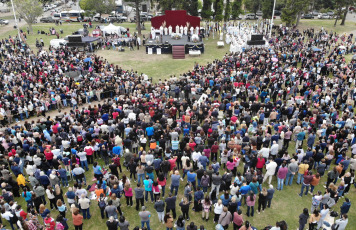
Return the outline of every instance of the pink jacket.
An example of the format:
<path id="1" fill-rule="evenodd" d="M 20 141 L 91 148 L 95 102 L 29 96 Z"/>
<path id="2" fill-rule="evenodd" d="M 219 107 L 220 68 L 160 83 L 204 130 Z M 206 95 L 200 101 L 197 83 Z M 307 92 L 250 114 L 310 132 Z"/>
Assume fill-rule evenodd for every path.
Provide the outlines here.
<path id="1" fill-rule="evenodd" d="M 248 195 L 246 201 L 247 206 L 254 206 L 255 204 L 256 199 L 256 195 L 253 196 L 253 201 L 251 201 L 250 196 L 251 195 Z"/>

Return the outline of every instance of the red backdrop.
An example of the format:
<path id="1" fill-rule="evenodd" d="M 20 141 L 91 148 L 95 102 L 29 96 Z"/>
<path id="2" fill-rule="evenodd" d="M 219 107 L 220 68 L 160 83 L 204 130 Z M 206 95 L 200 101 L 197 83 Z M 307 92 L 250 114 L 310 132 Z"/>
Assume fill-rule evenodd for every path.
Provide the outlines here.
<path id="1" fill-rule="evenodd" d="M 184 10 L 177 10 L 175 11 L 167 10 L 166 9 L 165 14 L 166 15 L 153 17 L 151 20 L 152 28 L 153 26 L 156 30 L 157 29 L 164 23 L 165 20 L 166 24 L 166 27 L 172 26 L 174 32 L 176 26 L 182 26 L 184 27 L 187 23 L 188 22 L 190 23 L 190 27 L 192 27 L 192 25 L 195 29 L 197 26 L 200 27 L 200 19 L 199 17 L 187 15 L 186 11 Z"/>

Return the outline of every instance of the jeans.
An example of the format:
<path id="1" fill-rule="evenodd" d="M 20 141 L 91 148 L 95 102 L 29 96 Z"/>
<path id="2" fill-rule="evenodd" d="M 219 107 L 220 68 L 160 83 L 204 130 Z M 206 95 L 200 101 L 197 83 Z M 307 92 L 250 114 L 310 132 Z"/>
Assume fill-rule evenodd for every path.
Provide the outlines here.
<path id="1" fill-rule="evenodd" d="M 175 186 L 171 185 L 171 187 L 170 191 L 173 195 L 173 190 L 175 190 L 175 196 L 177 196 L 179 186 Z"/>
<path id="2" fill-rule="evenodd" d="M 88 165 L 88 164 L 87 160 L 83 161 L 80 161 L 82 169 L 83 168 L 84 169 L 85 168 L 87 172 L 89 170 Z"/>
<path id="3" fill-rule="evenodd" d="M 208 188 L 207 186 L 203 186 L 202 189 L 203 187 L 203 191 L 204 193 L 207 192 Z"/>
<path id="4" fill-rule="evenodd" d="M 104 219 L 105 217 L 105 212 L 106 214 L 106 218 L 108 218 L 107 213 L 106 213 L 104 208 L 102 208 L 100 209 L 101 213 L 101 218 Z"/>
<path id="5" fill-rule="evenodd" d="M 148 175 L 149 177 L 153 182 L 154 180 L 154 173 L 153 172 L 151 173 L 147 173 L 147 177 Z"/>
<path id="6" fill-rule="evenodd" d="M 296 175 L 288 172 L 285 180 L 285 184 L 286 186 L 289 185 L 291 186 L 293 181 L 294 175 Z"/>
<path id="7" fill-rule="evenodd" d="M 302 184 L 304 181 L 304 174 L 302 174 L 298 173 L 297 184 Z"/>
<path id="8" fill-rule="evenodd" d="M 162 212 L 157 212 L 158 216 L 159 223 L 160 222 L 164 222 L 164 215 L 165 215 L 164 211 Z"/>
<path id="9" fill-rule="evenodd" d="M 277 177 L 278 184 L 277 189 L 278 190 L 283 190 L 284 179 L 281 179 Z"/>
<path id="10" fill-rule="evenodd" d="M 212 189 L 211 190 L 212 192 L 215 188 L 216 190 L 216 197 L 218 197 L 219 193 L 220 185 L 216 185 L 212 184 Z"/>
<path id="11" fill-rule="evenodd" d="M 86 219 L 90 219 L 91 217 L 90 212 L 90 208 L 86 209 L 82 209 L 83 214 L 83 218 Z"/>
<path id="12" fill-rule="evenodd" d="M 184 168 L 183 173 L 182 179 L 183 178 L 184 179 L 186 175 L 189 170 L 185 170 Z"/>
<path id="13" fill-rule="evenodd" d="M 254 206 L 247 206 L 247 214 L 246 214 L 249 218 L 250 214 L 252 218 L 254 215 Z M 251 215 L 250 212 L 250 208 L 251 210 Z"/>
<path id="14" fill-rule="evenodd" d="M 141 221 L 141 228 L 143 228 L 146 222 L 147 228 L 147 230 L 151 230 L 150 227 L 150 221 L 149 220 L 147 221 Z"/>
<path id="15" fill-rule="evenodd" d="M 147 203 L 148 199 L 148 193 L 150 193 L 152 203 L 154 199 L 153 196 L 153 191 L 145 191 L 145 200 Z"/>
<path id="16" fill-rule="evenodd" d="M 309 190 L 309 184 L 307 185 L 303 183 L 301 189 L 301 193 L 298 195 L 303 196 L 304 187 L 305 189 L 306 187 L 305 195 L 307 195 Z"/>
<path id="17" fill-rule="evenodd" d="M 68 179 L 66 175 L 65 177 L 61 177 L 62 185 L 64 186 L 68 186 L 69 184 L 68 183 Z"/>
<path id="18" fill-rule="evenodd" d="M 162 197 L 164 197 L 165 193 L 165 185 L 160 187 L 162 187 Z"/>
<path id="19" fill-rule="evenodd" d="M 16 230 L 15 229 L 11 220 L 8 221 L 12 229 L 12 230 Z M 18 226 L 16 225 L 15 225 L 16 227 Z"/>
<path id="20" fill-rule="evenodd" d="M 272 199 L 267 199 L 267 207 L 270 208 Z"/>
<path id="21" fill-rule="evenodd" d="M 311 189 L 310 192 L 313 193 L 315 186 L 311 185 L 310 184 Z"/>
<path id="22" fill-rule="evenodd" d="M 138 183 L 143 183 L 143 182 L 145 178 L 145 174 L 137 174 L 138 178 Z"/>

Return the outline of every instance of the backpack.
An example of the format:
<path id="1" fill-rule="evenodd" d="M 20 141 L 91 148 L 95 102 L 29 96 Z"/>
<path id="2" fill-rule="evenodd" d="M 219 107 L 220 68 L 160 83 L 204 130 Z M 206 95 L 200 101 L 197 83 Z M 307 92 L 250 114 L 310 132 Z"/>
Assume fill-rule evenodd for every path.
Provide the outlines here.
<path id="1" fill-rule="evenodd" d="M 98 205 L 100 209 L 104 209 L 106 206 L 105 200 L 99 200 L 98 203 Z"/>

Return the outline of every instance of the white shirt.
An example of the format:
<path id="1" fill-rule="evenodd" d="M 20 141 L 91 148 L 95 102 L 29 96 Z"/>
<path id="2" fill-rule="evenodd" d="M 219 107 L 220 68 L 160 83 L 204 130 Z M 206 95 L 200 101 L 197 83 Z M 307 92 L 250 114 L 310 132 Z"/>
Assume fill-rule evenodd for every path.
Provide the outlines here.
<path id="1" fill-rule="evenodd" d="M 279 146 L 278 144 L 273 144 L 271 148 L 271 155 L 277 155 Z"/>
<path id="2" fill-rule="evenodd" d="M 269 150 L 270 152 L 269 148 L 263 147 L 265 148 L 263 148 L 258 152 L 260 155 L 261 153 L 264 158 L 268 158 L 269 156 Z"/>
<path id="3" fill-rule="evenodd" d="M 277 163 L 273 161 L 271 162 L 270 163 L 266 165 L 266 170 L 267 170 L 266 174 L 269 175 L 274 175 L 275 171 L 277 167 Z"/>

